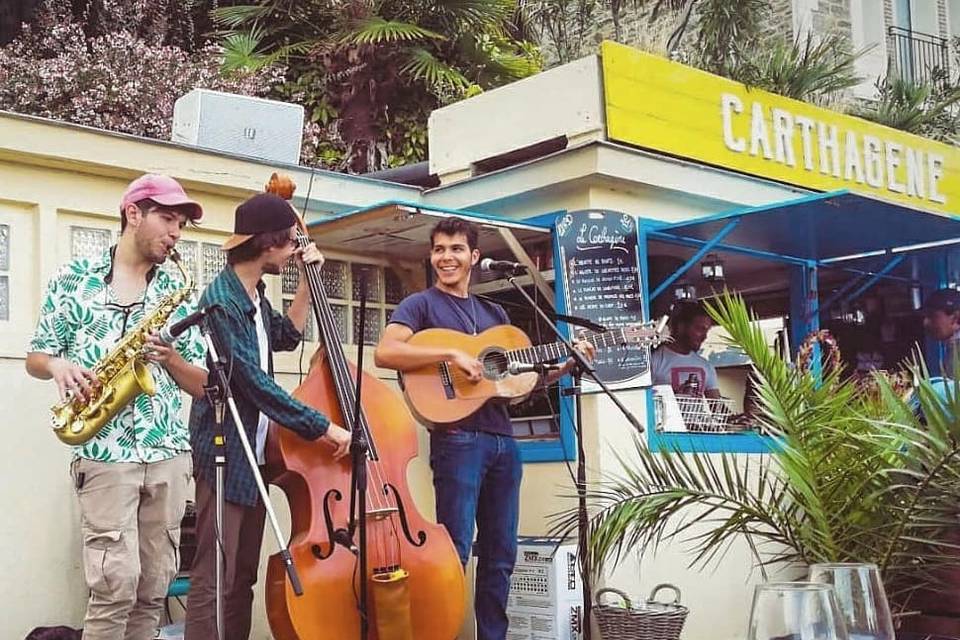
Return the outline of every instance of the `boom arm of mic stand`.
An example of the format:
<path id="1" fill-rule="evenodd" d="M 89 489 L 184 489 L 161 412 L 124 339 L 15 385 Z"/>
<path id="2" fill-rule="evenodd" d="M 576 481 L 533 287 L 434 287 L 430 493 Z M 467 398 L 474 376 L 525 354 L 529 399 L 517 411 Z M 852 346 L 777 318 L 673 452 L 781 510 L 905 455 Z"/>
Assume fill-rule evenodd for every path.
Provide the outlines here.
<path id="1" fill-rule="evenodd" d="M 210 328 L 205 320 L 202 324 L 202 332 L 219 386 L 231 415 L 248 464 L 252 472 L 267 515 L 276 538 L 288 577 L 295 595 L 302 596 L 303 590 L 290 552 L 284 541 L 268 492 L 261 476 L 255 455 L 243 426 L 223 367 L 223 363 L 216 349 Z M 222 495 L 217 497 L 222 500 Z"/>
<path id="2" fill-rule="evenodd" d="M 607 384 L 596 376 L 594 368 L 586 359 L 559 330 L 557 326 L 523 289 L 515 280 L 515 277 L 511 276 L 506 279 L 527 301 L 539 316 L 543 319 L 566 348 L 568 353 L 575 361 L 580 370 L 590 376 L 613 402 L 631 424 L 639 433 L 643 433 L 645 429 L 639 421 L 610 388 Z"/>

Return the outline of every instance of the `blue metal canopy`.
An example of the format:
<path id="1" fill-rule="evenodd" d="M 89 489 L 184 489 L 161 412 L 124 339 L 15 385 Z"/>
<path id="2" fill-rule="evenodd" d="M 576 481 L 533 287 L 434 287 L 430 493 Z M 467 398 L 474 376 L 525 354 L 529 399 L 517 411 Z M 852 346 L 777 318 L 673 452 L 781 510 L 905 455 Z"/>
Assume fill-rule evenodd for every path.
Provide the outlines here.
<path id="1" fill-rule="evenodd" d="M 499 229 L 508 229 L 522 246 L 549 240 L 550 224 L 545 221 L 515 220 L 472 211 L 430 206 L 414 202 L 386 201 L 311 222 L 307 225 L 309 231 L 323 246 L 386 259 L 422 261 L 427 254 L 431 229 L 440 219 L 455 216 L 470 220 L 478 225 L 481 247 L 488 253 L 508 249 Z"/>
<path id="2" fill-rule="evenodd" d="M 660 239 L 709 243 L 718 250 L 737 249 L 824 264 L 866 254 L 897 253 L 924 247 L 916 245 L 960 243 L 960 218 L 926 212 L 870 198 L 843 190 L 810 196 L 757 207 L 748 207 L 677 223 L 653 226 L 650 235 Z"/>

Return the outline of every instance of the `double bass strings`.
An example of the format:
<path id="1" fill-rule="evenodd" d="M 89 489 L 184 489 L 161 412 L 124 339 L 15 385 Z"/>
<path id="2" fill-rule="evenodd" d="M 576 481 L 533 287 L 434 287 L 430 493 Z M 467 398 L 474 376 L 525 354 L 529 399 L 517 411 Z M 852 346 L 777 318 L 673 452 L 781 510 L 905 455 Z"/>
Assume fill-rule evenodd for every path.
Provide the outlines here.
<path id="1" fill-rule="evenodd" d="M 350 377 L 340 350 L 340 340 L 336 329 L 337 325 L 331 311 L 322 282 L 321 267 L 304 265 L 313 301 L 322 301 L 322 309 L 314 304 L 314 309 L 320 329 L 324 332 L 328 361 L 332 362 L 329 344 L 336 344 L 339 355 L 336 364 L 331 366 L 337 393 L 344 416 L 345 427 L 351 430 L 356 426 L 351 423 L 356 416 L 354 412 L 345 410 L 352 395 L 348 385 Z M 368 457 L 365 463 L 369 474 L 373 476 L 380 487 L 386 486 L 370 429 L 361 408 L 361 424 L 369 446 L 373 462 Z M 266 188 L 289 200 L 292 196 L 295 185 L 274 173 Z M 400 554 L 399 533 L 396 529 L 396 523 L 390 517 L 395 543 L 395 561 L 386 564 L 396 565 Z M 376 535 L 380 527 L 376 527 L 374 537 L 380 550 L 380 558 L 387 558 L 386 543 L 383 539 L 384 535 Z M 308 188 L 304 204 L 303 219 L 312 193 L 315 168 L 311 167 Z M 385 497 L 375 490 L 373 504 L 377 504 L 379 508 L 389 508 Z M 303 229 L 297 228 L 297 235 L 302 248 L 311 241 Z M 301 347 L 300 372 L 301 383 L 303 378 L 302 363 L 303 350 Z M 326 338 L 333 337 L 335 342 Z M 289 193 L 284 192 L 290 187 Z"/>
<path id="2" fill-rule="evenodd" d="M 319 268 L 312 266 L 307 271 L 312 296 L 316 303 L 314 308 L 323 332 L 334 382 L 340 403 L 344 426 L 350 430 L 357 428 L 363 429 L 369 445 L 369 452 L 365 463 L 370 474 L 374 479 L 376 486 L 383 486 L 384 482 L 378 464 L 371 464 L 371 458 L 377 459 L 375 443 L 371 441 L 370 434 L 361 411 L 359 425 L 355 424 L 356 415 L 351 410 L 349 401 L 352 395 L 348 382 L 351 378 L 344 359 L 331 351 L 331 344 L 335 350 L 341 343 L 319 272 Z M 378 491 L 368 492 L 368 500 L 377 509 L 386 508 L 385 497 Z M 383 536 L 375 532 L 374 539 L 380 558 L 387 558 L 386 543 L 382 540 Z M 301 246 L 305 246 L 310 240 L 304 236 L 300 235 Z"/>
<path id="3" fill-rule="evenodd" d="M 355 414 L 350 410 L 354 392 L 350 385 L 351 377 L 341 350 L 341 341 L 323 285 L 319 267 L 315 265 L 305 265 L 305 270 L 314 302 L 314 310 L 322 330 L 333 377 L 345 427 L 351 430 L 358 428 L 362 429 L 369 447 L 365 463 L 370 477 L 374 482 L 375 491 L 367 491 L 368 502 L 382 514 L 368 529 L 368 535 L 372 531 L 381 566 L 399 566 L 399 534 L 390 509 L 394 508 L 383 491 L 387 484 L 382 471 L 375 443 L 361 407 L 359 414 L 359 424 L 355 424 Z M 391 546 L 386 539 L 388 533 L 382 532 L 381 519 L 388 517 L 395 542 Z M 298 228 L 298 240 L 301 247 L 305 247 L 311 240 Z M 358 376 L 363 374 L 358 369 Z M 365 518 L 367 514 L 359 514 Z"/>

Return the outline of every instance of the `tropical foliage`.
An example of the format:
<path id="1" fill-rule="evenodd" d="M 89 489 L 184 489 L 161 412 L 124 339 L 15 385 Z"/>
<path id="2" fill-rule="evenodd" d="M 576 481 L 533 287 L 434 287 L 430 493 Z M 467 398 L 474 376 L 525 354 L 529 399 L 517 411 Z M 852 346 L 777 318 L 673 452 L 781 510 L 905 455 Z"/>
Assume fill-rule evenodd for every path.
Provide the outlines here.
<path id="1" fill-rule="evenodd" d="M 604 37 L 664 53 L 673 50 L 667 43 L 678 22 L 685 27 L 696 0 L 522 0 L 521 17 L 524 30 L 541 45 L 550 64 L 562 64 L 596 52 L 596 44 Z M 608 22 L 611 28 L 608 34 L 604 28 Z M 668 31 L 665 37 L 660 38 L 660 31 Z M 655 35 L 651 39 L 651 29 Z M 677 17 L 678 12 L 684 17 Z"/>
<path id="2" fill-rule="evenodd" d="M 756 52 L 761 29 L 762 19 L 768 10 L 768 3 L 763 0 L 743 0 L 736 2 L 730 2 L 723 0 L 698 0 L 689 0 L 691 7 L 695 5 L 698 13 L 696 24 L 696 44 L 691 62 L 696 66 L 720 75 L 729 75 L 736 69 L 744 58 L 748 58 L 751 51 Z"/>
<path id="3" fill-rule="evenodd" d="M 787 97 L 818 103 L 833 99 L 839 93 L 860 84 L 862 78 L 855 73 L 855 62 L 862 52 L 851 52 L 844 38 L 835 33 L 819 40 L 809 34 L 805 37 L 788 41 L 778 38 L 772 38 L 766 47 L 738 57 L 732 62 L 727 74 L 749 86 L 761 88 Z"/>
<path id="4" fill-rule="evenodd" d="M 426 155 L 426 121 L 432 109 L 540 70 L 539 48 L 524 39 L 516 0 L 388 0 L 376 3 L 360 0 L 31 0 L 0 23 L 4 46 L 0 47 L 0 108 L 141 135 L 169 139 L 173 101 L 191 89 L 200 87 L 291 101 L 304 105 L 309 113 L 301 161 L 335 169 L 362 172 L 423 160 Z"/>
<path id="5" fill-rule="evenodd" d="M 725 0 L 531 0 L 525 4 L 527 22 L 552 56 L 561 63 L 591 52 L 600 31 L 618 41 L 625 41 L 658 54 L 667 55 L 707 71 L 798 99 L 821 103 L 862 80 L 854 73 L 854 63 L 860 54 L 852 52 L 847 42 L 837 35 L 818 40 L 810 36 L 789 40 L 763 27 L 770 12 L 769 4 L 763 0 L 743 0 L 736 2 Z M 624 13 L 640 16 L 641 26 L 633 33 L 624 33 Z M 603 26 L 609 20 L 612 30 Z"/>
<path id="6" fill-rule="evenodd" d="M 524 40 L 514 21 L 518 10 L 516 0 L 386 0 L 382 2 L 314 0 L 257 0 L 250 4 L 220 7 L 213 14 L 221 29 L 228 67 L 254 69 L 282 60 L 289 65 L 288 81 L 277 89 L 278 95 L 304 104 L 320 135 L 316 143 L 335 168 L 363 172 L 423 159 L 426 154 L 425 124 L 431 110 L 467 96 L 536 73 L 541 67 L 538 49 Z"/>
<path id="7" fill-rule="evenodd" d="M 724 294 L 710 310 L 716 320 L 753 361 L 760 406 L 757 422 L 774 440 L 770 455 L 750 456 L 650 451 L 641 437 L 637 437 L 633 460 L 623 456 L 623 475 L 602 480 L 589 488 L 591 549 L 601 568 L 621 560 L 626 554 L 652 552 L 667 541 L 680 540 L 692 547 L 692 565 L 710 565 L 735 541 L 747 540 L 761 568 L 773 563 L 857 561 L 877 563 L 896 601 L 903 603 L 909 592 L 935 581 L 937 570 L 960 562 L 945 533 L 955 527 L 960 505 L 960 390 L 953 384 L 941 387 L 921 375 L 916 387 L 919 412 L 881 376 L 867 390 L 833 370 L 817 375 L 792 368 L 770 351 L 741 299 Z M 576 525 L 575 511 L 558 516 L 557 531 L 570 532 Z"/>
<path id="8" fill-rule="evenodd" d="M 943 83 L 924 83 L 918 84 L 897 76 L 889 76 L 877 83 L 878 95 L 877 100 L 864 103 L 855 111 L 858 116 L 887 126 L 934 139 L 949 142 L 955 142 L 960 131 L 960 120 L 958 120 L 956 107 L 960 100 L 960 86 L 954 86 Z"/>

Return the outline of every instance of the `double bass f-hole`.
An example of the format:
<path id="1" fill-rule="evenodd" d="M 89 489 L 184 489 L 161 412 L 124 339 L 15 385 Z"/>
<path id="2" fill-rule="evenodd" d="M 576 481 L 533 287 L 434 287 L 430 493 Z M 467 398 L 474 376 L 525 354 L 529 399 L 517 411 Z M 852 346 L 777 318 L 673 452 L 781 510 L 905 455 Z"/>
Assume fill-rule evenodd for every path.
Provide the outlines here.
<path id="1" fill-rule="evenodd" d="M 337 544 L 347 547 L 352 553 L 356 554 L 358 550 L 352 541 L 354 532 L 343 528 L 338 528 L 334 525 L 331 506 L 331 501 L 338 502 L 343 500 L 343 494 L 338 489 L 331 489 L 325 494 L 323 502 L 324 522 L 327 533 L 327 539 L 336 544 L 328 544 L 326 550 L 321 546 L 317 544 L 312 545 L 311 549 L 314 556 L 319 560 L 325 560 L 331 556 Z M 397 505 L 372 509 L 368 509 L 366 513 L 368 520 L 382 520 L 396 514 L 399 520 L 404 536 L 409 543 L 417 547 L 423 546 L 426 542 L 427 536 L 426 532 L 422 530 L 418 531 L 415 539 L 410 530 L 409 523 L 402 500 L 394 486 L 388 483 L 383 486 L 383 493 L 388 499 L 392 496 Z"/>
<path id="2" fill-rule="evenodd" d="M 326 552 L 321 545 L 317 544 L 311 545 L 311 551 L 318 560 L 324 560 L 330 557 L 335 549 L 335 544 L 337 541 L 337 530 L 334 524 L 331 511 L 330 500 L 332 499 L 337 502 L 342 501 L 343 497 L 342 493 L 337 489 L 331 489 L 324 494 L 323 503 L 323 511 L 325 527 L 327 534 L 327 538 L 330 542 L 327 546 Z"/>
<path id="3" fill-rule="evenodd" d="M 423 546 L 427 539 L 426 533 L 422 530 L 418 531 L 416 540 L 412 537 L 402 499 L 398 496 L 397 489 L 392 485 L 388 484 L 384 486 L 384 494 L 392 493 L 396 502 L 397 508 L 399 512 L 398 517 L 405 537 L 409 543 L 417 547 Z"/>

